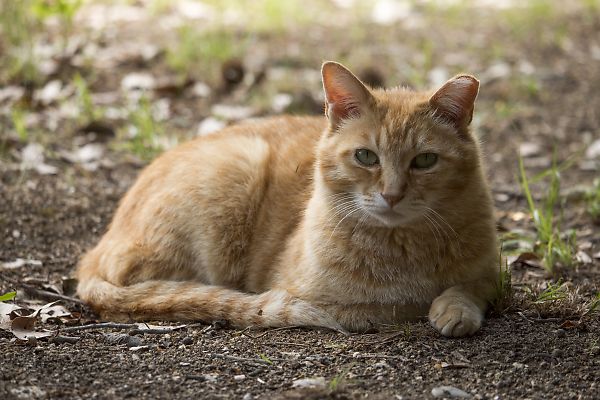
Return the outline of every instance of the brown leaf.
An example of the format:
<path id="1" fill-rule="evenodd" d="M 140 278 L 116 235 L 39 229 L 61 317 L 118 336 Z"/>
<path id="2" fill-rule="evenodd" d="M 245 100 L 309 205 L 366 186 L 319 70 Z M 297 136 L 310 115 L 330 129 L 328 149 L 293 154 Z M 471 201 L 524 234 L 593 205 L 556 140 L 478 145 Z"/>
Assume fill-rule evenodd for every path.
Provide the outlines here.
<path id="1" fill-rule="evenodd" d="M 521 253 L 513 263 L 514 264 L 518 264 L 534 268 L 543 268 L 540 258 L 534 253 L 532 252 L 523 252 L 525 253 Z"/>
<path id="2" fill-rule="evenodd" d="M 35 332 L 35 325 L 36 317 L 28 316 L 18 316 L 12 320 L 11 327 L 10 331 L 20 340 L 28 340 L 31 338 L 37 339 L 51 336 L 54 333 L 50 332 Z"/>
<path id="3" fill-rule="evenodd" d="M 561 324 L 560 327 L 560 328 L 565 329 L 572 329 L 577 328 L 580 326 L 580 322 L 568 320 L 567 320 Z"/>
<path id="4" fill-rule="evenodd" d="M 11 314 L 15 311 L 22 309 L 22 308 L 14 304 L 8 303 L 0 302 L 0 329 L 7 331 L 11 330 L 10 325 L 11 327 Z"/>

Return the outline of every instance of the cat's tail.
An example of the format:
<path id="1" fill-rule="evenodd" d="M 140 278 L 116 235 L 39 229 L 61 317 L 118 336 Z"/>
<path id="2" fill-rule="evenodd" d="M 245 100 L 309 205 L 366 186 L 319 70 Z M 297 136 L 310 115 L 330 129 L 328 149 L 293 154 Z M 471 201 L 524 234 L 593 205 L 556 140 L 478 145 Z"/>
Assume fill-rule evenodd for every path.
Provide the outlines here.
<path id="1" fill-rule="evenodd" d="M 79 282 L 77 291 L 80 298 L 88 304 L 105 319 L 118 321 L 129 320 L 170 320 L 174 321 L 195 320 L 210 322 L 224 319 L 236 327 L 268 327 L 305 326 L 324 327 L 339 331 L 345 332 L 338 322 L 324 311 L 302 300 L 293 297 L 283 290 L 272 290 L 257 294 L 246 293 L 217 286 L 206 285 L 195 282 L 171 281 L 149 281 L 128 286 L 118 286 L 98 277 L 92 277 Z"/>

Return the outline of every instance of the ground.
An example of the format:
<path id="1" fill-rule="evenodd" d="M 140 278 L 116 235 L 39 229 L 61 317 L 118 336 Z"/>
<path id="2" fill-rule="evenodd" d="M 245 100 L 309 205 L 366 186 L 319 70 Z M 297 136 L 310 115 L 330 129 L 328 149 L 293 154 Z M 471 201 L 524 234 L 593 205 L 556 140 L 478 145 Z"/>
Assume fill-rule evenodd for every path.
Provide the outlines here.
<path id="1" fill-rule="evenodd" d="M 69 315 L 37 323 L 36 331 L 52 330 L 52 337 L 19 341 L 10 329 L 0 330 L 0 397 L 7 398 L 344 398 L 408 399 L 433 398 L 441 386 L 452 386 L 475 398 L 600 399 L 600 326 L 598 310 L 600 287 L 600 183 L 596 183 L 600 162 L 600 3 L 591 0 L 559 5 L 546 1 L 516 2 L 408 2 L 300 1 L 278 2 L 264 0 L 252 2 L 181 1 L 89 2 L 70 15 L 68 9 L 37 11 L 23 25 L 18 7 L 2 10 L 0 48 L 6 55 L 0 63 L 0 295 L 17 290 L 16 305 L 31 307 L 60 298 Z M 326 331 L 300 329 L 239 331 L 222 324 L 191 324 L 172 330 L 132 326 L 80 328 L 100 321 L 73 297 L 71 275 L 80 256 L 100 239 L 119 201 L 138 173 L 157 153 L 179 142 L 244 118 L 283 113 L 321 113 L 322 107 L 318 69 L 326 58 L 341 61 L 372 85 L 403 85 L 416 88 L 435 87 L 457 72 L 470 72 L 482 79 L 473 127 L 481 139 L 495 204 L 508 280 L 480 332 L 466 339 L 441 338 L 424 320 L 379 332 L 347 336 Z M 537 212 L 529 205 L 519 169 L 520 153 Z M 549 214 L 552 225 L 544 228 L 542 219 Z M 49 3 L 27 0 L 28 7 Z"/>

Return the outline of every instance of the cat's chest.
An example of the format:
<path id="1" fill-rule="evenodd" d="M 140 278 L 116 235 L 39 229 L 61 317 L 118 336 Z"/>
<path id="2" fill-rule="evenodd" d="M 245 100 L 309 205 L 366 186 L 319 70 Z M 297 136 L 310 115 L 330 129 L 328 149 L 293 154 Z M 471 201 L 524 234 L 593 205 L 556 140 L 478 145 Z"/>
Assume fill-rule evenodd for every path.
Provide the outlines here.
<path id="1" fill-rule="evenodd" d="M 416 242 L 398 243 L 394 241 L 390 242 L 377 237 L 357 235 L 343 246 L 330 250 L 319 258 L 320 268 L 328 272 L 328 291 L 339 300 L 350 302 L 368 303 L 373 302 L 405 304 L 419 302 L 428 302 L 438 295 L 440 288 L 440 281 L 437 273 L 438 257 L 425 244 L 419 247 Z"/>

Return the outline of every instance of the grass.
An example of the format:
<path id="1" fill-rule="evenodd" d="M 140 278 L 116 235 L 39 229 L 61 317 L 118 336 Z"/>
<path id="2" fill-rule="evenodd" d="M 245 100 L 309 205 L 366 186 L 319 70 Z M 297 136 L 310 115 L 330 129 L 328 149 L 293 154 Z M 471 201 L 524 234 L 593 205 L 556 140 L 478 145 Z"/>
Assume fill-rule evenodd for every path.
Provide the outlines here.
<path id="1" fill-rule="evenodd" d="M 348 365 L 329 382 L 329 391 L 334 392 L 342 388 L 342 387 L 345 383 L 347 379 L 347 376 L 350 371 L 354 366 L 356 364 L 352 363 Z"/>
<path id="2" fill-rule="evenodd" d="M 570 161 L 560 166 L 556 163 L 556 155 L 553 156 L 552 167 L 530 180 L 527 176 L 521 156 L 519 160 L 520 183 L 528 204 L 529 211 L 532 215 L 536 231 L 536 237 L 537 241 L 533 251 L 541 257 L 542 263 L 548 272 L 552 273 L 558 264 L 567 267 L 573 266 L 576 249 L 576 237 L 574 231 L 566 232 L 561 232 L 562 211 L 564 204 L 561 200 L 560 192 L 561 178 L 560 172 L 569 166 Z M 547 189 L 544 195 L 544 200 L 540 203 L 535 202 L 531 193 L 530 184 L 549 179 Z M 559 211 L 559 215 L 555 214 Z"/>
<path id="3" fill-rule="evenodd" d="M 80 114 L 79 116 L 80 124 L 83 124 L 99 120 L 103 117 L 104 111 L 100 108 L 95 106 L 92 100 L 90 91 L 87 83 L 78 72 L 73 79 L 73 83 L 76 88 L 77 98 Z"/>
<path id="4" fill-rule="evenodd" d="M 25 111 L 18 107 L 14 107 L 11 112 L 11 121 L 13 125 L 14 129 L 17 134 L 17 136 L 21 142 L 27 142 L 29 137 L 29 133 L 25 121 Z"/>
<path id="5" fill-rule="evenodd" d="M 496 313 L 501 314 L 505 312 L 509 308 L 512 303 L 513 296 L 512 279 L 512 273 L 507 260 L 501 256 L 499 258 L 499 269 L 496 287 L 496 293 L 495 298 L 492 304 L 493 309 Z"/>
<path id="6" fill-rule="evenodd" d="M 537 296 L 533 303 L 536 304 L 543 304 L 551 302 L 555 302 L 559 300 L 566 299 L 567 295 L 565 288 L 561 280 L 555 283 L 549 282 L 547 288 L 537 295 Z"/>
<path id="7" fill-rule="evenodd" d="M 600 310 L 600 292 L 596 293 L 596 294 L 591 302 L 589 307 L 587 311 L 586 310 L 586 314 L 592 313 Z"/>
<path id="8" fill-rule="evenodd" d="M 260 359 L 264 361 L 270 365 L 273 365 L 272 359 L 271 361 L 266 355 L 262 353 L 258 353 Z"/>
<path id="9" fill-rule="evenodd" d="M 210 79 L 215 79 L 217 75 L 219 66 L 224 62 L 232 58 L 240 56 L 245 46 L 245 41 L 239 38 L 230 30 L 219 30 L 200 31 L 191 26 L 182 26 L 178 32 L 178 39 L 176 45 L 167 49 L 166 59 L 167 65 L 176 72 L 184 79 L 196 76 L 199 71 L 203 71 L 208 72 Z M 203 76 L 201 80 L 206 80 L 206 76 Z"/>
<path id="10" fill-rule="evenodd" d="M 0 2 L 0 44 L 7 50 L 0 61 L 0 69 L 2 73 L 0 80 L 17 80 L 38 83 L 41 79 L 38 67 L 39 62 L 38 57 L 35 53 L 35 44 L 44 33 L 46 20 L 56 17 L 59 21 L 62 50 L 66 49 L 68 40 L 72 33 L 75 14 L 82 4 L 83 0 L 21 0 L 17 1 L 5 0 Z"/>
<path id="11" fill-rule="evenodd" d="M 600 221 L 600 179 L 596 179 L 594 182 L 593 187 L 587 192 L 585 197 L 586 207 L 587 212 L 591 215 L 594 220 Z"/>
<path id="12" fill-rule="evenodd" d="M 36 59 L 34 52 L 34 37 L 39 28 L 38 23 L 32 16 L 30 10 L 30 0 L 22 0 L 20 1 L 0 1 L 0 30 L 1 28 L 0 40 L 7 51 L 0 60 L 0 71 L 2 71 L 1 80 L 19 79 L 28 82 L 35 82 L 39 80 L 39 74 Z"/>
<path id="13" fill-rule="evenodd" d="M 152 159 L 163 150 L 161 139 L 164 138 L 164 129 L 160 123 L 154 118 L 151 101 L 145 96 L 141 96 L 137 103 L 130 112 L 128 118 L 129 122 L 125 132 L 121 135 L 124 140 L 123 144 L 116 146 L 123 148 L 139 157 L 143 160 L 148 161 Z"/>

